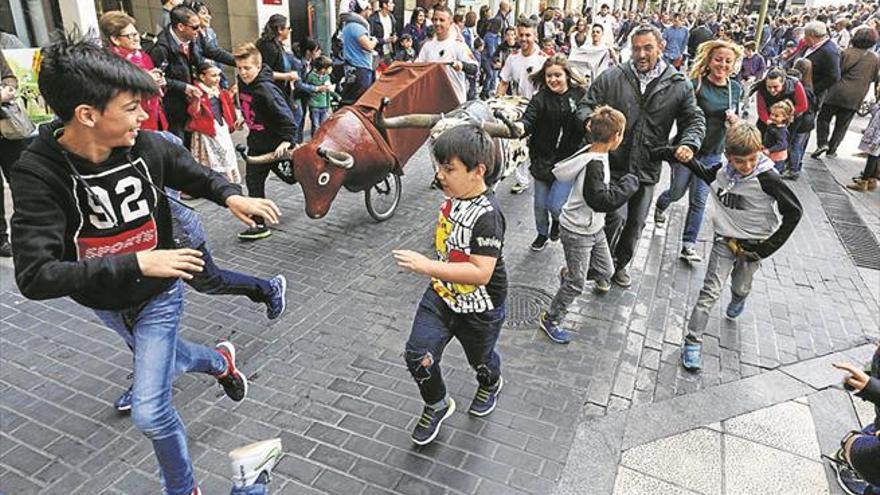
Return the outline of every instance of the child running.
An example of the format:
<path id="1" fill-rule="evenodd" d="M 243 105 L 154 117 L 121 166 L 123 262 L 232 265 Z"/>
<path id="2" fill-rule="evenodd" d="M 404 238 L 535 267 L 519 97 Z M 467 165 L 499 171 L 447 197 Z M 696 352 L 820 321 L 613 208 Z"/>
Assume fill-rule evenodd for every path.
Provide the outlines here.
<path id="1" fill-rule="evenodd" d="M 68 297 L 89 308 L 134 350 L 132 420 L 136 428 L 151 440 L 165 490 L 168 495 L 199 494 L 183 423 L 172 403 L 173 378 L 184 372 L 203 372 L 215 377 L 233 401 L 242 401 L 247 393 L 247 379 L 235 366 L 235 349 L 230 342 L 221 342 L 214 349 L 182 339 L 178 333 L 183 307 L 183 283 L 204 267 L 199 250 L 175 248 L 165 186 L 210 199 L 249 225 L 255 215 L 276 223 L 280 213 L 272 201 L 242 197 L 239 187 L 228 183 L 221 175 L 196 163 L 184 148 L 172 146 L 154 133 L 139 133 L 140 124 L 147 118 L 140 101 L 159 92 L 150 74 L 102 48 L 96 41 L 63 39 L 43 50 L 38 89 L 60 120 L 41 126 L 39 135 L 11 172 L 11 181 L 16 210 L 12 220 L 16 281 L 24 297 L 41 300 Z"/>
<path id="2" fill-rule="evenodd" d="M 436 261 L 410 250 L 396 250 L 392 252 L 399 266 L 415 273 L 430 276 L 432 281 L 419 304 L 405 349 L 406 365 L 417 384 L 425 406 L 410 438 L 418 445 L 425 445 L 434 440 L 443 421 L 453 414 L 456 402 L 448 395 L 440 367 L 442 353 L 453 336 L 459 340 L 470 364 L 476 372 L 478 387 L 468 412 L 475 416 L 486 416 L 494 410 L 502 385 L 500 357 L 495 348 L 505 317 L 505 303 L 507 292 L 507 276 L 502 255 L 505 227 L 505 219 L 494 194 L 486 185 L 493 183 L 495 149 L 492 140 L 484 131 L 473 125 L 463 125 L 447 130 L 438 137 L 433 146 L 437 182 L 447 197 L 441 206 L 435 237 Z"/>
<path id="3" fill-rule="evenodd" d="M 768 125 L 762 136 L 763 149 L 763 153 L 772 161 L 777 172 L 782 173 L 785 167 L 788 156 L 788 152 L 790 137 L 788 126 L 793 122 L 794 107 L 789 100 L 782 100 L 771 105 Z"/>
<path id="4" fill-rule="evenodd" d="M 193 99 L 187 108 L 190 118 L 185 130 L 192 133 L 191 150 L 195 159 L 215 171 L 225 176 L 230 183 L 241 184 L 241 179 L 231 133 L 242 126 L 243 120 L 236 115 L 236 109 L 230 93 L 220 87 L 221 71 L 213 62 L 203 62 L 198 69 L 198 81 L 196 85 L 202 92 L 201 97 Z"/>
<path id="5" fill-rule="evenodd" d="M 272 79 L 272 69 L 263 65 L 261 53 L 253 43 L 246 43 L 233 50 L 239 81 L 239 97 L 244 118 L 249 130 L 247 139 L 248 155 L 254 156 L 272 152 L 281 159 L 296 141 L 297 128 L 294 117 L 284 95 Z M 249 196 L 257 198 L 265 198 L 265 183 L 272 165 L 247 164 L 245 180 Z M 272 234 L 261 217 L 254 217 L 255 225 L 238 234 L 239 240 L 252 241 L 266 238 Z"/>
<path id="6" fill-rule="evenodd" d="M 570 305 L 583 291 L 588 269 L 592 267 L 596 274 L 596 292 L 607 292 L 610 288 L 610 279 L 614 270 L 612 258 L 603 228 L 605 213 L 620 208 L 639 188 L 638 178 L 632 174 L 626 174 L 615 182 L 611 181 L 608 154 L 618 148 L 621 143 L 626 124 L 626 118 L 622 113 L 608 106 L 600 106 L 594 112 L 587 126 L 591 144 L 555 166 L 552 172 L 558 180 L 573 183 L 570 195 L 561 212 L 559 220 L 561 226 L 560 235 L 566 262 L 560 273 L 560 286 L 548 310 L 541 314 L 540 327 L 554 343 L 567 344 L 571 339 L 570 332 L 559 327 Z"/>
<path id="7" fill-rule="evenodd" d="M 703 285 L 689 320 L 681 358 L 683 367 L 690 371 L 698 371 L 702 368 L 701 337 L 707 325 L 710 311 L 719 298 L 727 278 L 731 276 L 731 300 L 726 310 L 727 318 L 734 319 L 741 315 L 751 288 L 753 276 L 760 266 L 760 261 L 775 253 L 785 243 L 800 221 L 802 209 L 797 198 L 781 179 L 769 158 L 762 153 L 763 147 L 760 131 L 752 124 L 742 121 L 728 128 L 725 137 L 725 154 L 721 164 L 707 170 L 697 159 L 684 164 L 700 178 L 712 186 L 712 200 L 715 206 L 714 229 L 714 240 Z M 662 148 L 652 153 L 653 157 L 673 163 L 672 148 Z"/>

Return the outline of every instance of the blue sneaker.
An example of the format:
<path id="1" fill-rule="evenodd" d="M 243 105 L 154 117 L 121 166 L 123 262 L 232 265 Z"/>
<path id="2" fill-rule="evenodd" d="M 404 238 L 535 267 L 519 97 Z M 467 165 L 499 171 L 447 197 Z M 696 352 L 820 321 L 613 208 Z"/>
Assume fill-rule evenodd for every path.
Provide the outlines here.
<path id="1" fill-rule="evenodd" d="M 549 319 L 546 311 L 541 313 L 540 320 L 540 327 L 549 338 L 554 342 L 560 344 L 568 344 L 572 338 L 571 333 L 559 327 L 558 323 L 554 322 Z"/>
<path id="2" fill-rule="evenodd" d="M 131 410 L 132 398 L 132 388 L 130 385 L 127 390 L 114 402 L 114 407 L 117 411 L 122 412 L 126 412 Z"/>
<path id="3" fill-rule="evenodd" d="M 871 492 L 868 492 L 869 484 L 860 477 L 854 470 L 847 466 L 840 464 L 832 464 L 838 484 L 844 493 L 851 495 L 863 495 Z"/>
<path id="4" fill-rule="evenodd" d="M 492 387 L 479 386 L 473 399 L 468 411 L 469 414 L 480 417 L 486 416 L 493 411 L 497 403 L 497 398 L 503 386 L 503 378 L 499 376 L 498 382 Z"/>
<path id="5" fill-rule="evenodd" d="M 730 319 L 735 319 L 741 315 L 744 309 L 746 298 L 745 296 L 739 296 L 731 291 L 732 298 L 726 310 L 726 316 Z"/>
<path id="6" fill-rule="evenodd" d="M 439 432 L 440 427 L 443 421 L 452 415 L 455 410 L 455 401 L 450 397 L 446 408 L 439 410 L 435 410 L 425 406 L 423 412 L 412 433 L 411 438 L 414 443 L 421 446 L 426 445 L 434 440 Z"/>
<path id="7" fill-rule="evenodd" d="M 681 357 L 682 366 L 689 371 L 697 371 L 701 370 L 703 366 L 701 352 L 702 344 L 697 342 L 692 342 L 686 340 L 683 347 Z"/>
<path id="8" fill-rule="evenodd" d="M 287 285 L 286 278 L 282 275 L 278 275 L 269 280 L 272 291 L 268 301 L 266 302 L 267 312 L 267 318 L 270 320 L 274 320 L 281 316 L 285 309 L 286 305 L 286 291 Z"/>

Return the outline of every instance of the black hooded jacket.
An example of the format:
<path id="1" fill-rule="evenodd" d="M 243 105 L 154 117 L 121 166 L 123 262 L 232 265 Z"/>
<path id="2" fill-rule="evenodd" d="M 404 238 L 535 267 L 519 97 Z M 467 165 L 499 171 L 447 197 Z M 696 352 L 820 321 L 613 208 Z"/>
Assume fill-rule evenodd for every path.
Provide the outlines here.
<path id="1" fill-rule="evenodd" d="M 522 117 L 522 121 L 526 134 L 530 135 L 529 139 L 530 171 L 535 178 L 544 182 L 550 183 L 554 181 L 553 167 L 565 158 L 570 156 L 580 149 L 584 140 L 584 128 L 577 120 L 575 114 L 578 102 L 584 97 L 586 90 L 579 86 L 571 86 L 564 94 L 558 94 L 544 86 L 532 97 Z"/>
<path id="2" fill-rule="evenodd" d="M 62 129 L 61 122 L 41 126 L 39 135 L 13 167 L 10 176 L 15 208 L 11 223 L 16 281 L 23 295 L 28 298 L 41 300 L 69 296 L 84 306 L 97 309 L 116 310 L 137 307 L 167 288 L 176 279 L 144 277 L 135 254 L 141 251 L 174 248 L 170 208 L 162 190 L 166 185 L 198 197 L 205 197 L 222 206 L 228 197 L 241 193 L 240 188 L 227 182 L 222 176 L 197 163 L 185 148 L 169 143 L 154 133 L 141 132 L 132 148 L 115 148 L 105 162 L 96 164 L 64 150 L 56 140 Z"/>
<path id="3" fill-rule="evenodd" d="M 291 110 L 284 95 L 272 79 L 272 69 L 264 64 L 261 71 L 251 83 L 247 84 L 239 78 L 239 97 L 243 116 L 249 128 L 247 143 L 250 155 L 257 155 L 273 151 L 283 140 L 294 144 L 297 127 Z"/>

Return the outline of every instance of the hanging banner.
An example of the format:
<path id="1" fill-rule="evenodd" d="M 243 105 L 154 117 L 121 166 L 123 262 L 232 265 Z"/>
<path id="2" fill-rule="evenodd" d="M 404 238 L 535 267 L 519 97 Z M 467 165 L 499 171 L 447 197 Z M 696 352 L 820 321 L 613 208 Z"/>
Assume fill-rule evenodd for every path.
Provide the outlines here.
<path id="1" fill-rule="evenodd" d="M 28 115 L 36 125 L 53 119 L 54 115 L 48 107 L 40 94 L 38 86 L 38 73 L 40 61 L 40 49 L 23 48 L 21 49 L 8 49 L 2 50 L 3 55 L 10 68 L 18 80 L 18 101 L 22 103 Z"/>

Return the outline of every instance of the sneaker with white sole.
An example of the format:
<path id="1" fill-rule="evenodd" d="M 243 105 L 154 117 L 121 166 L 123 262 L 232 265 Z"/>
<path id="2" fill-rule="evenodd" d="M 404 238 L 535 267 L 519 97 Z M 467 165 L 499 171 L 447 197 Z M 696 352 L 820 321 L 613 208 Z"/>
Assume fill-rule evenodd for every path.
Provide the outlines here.
<path id="1" fill-rule="evenodd" d="M 219 382 L 227 396 L 234 401 L 238 402 L 244 399 L 247 394 L 248 384 L 246 376 L 237 369 L 235 363 L 235 349 L 232 343 L 225 341 L 218 344 L 215 349 L 224 359 L 227 365 L 226 370 L 221 374 L 216 376 L 217 381 Z"/>
<path id="2" fill-rule="evenodd" d="M 497 405 L 497 399 L 503 386 L 503 379 L 500 375 L 494 387 L 487 387 L 480 385 L 477 390 L 468 411 L 469 414 L 479 417 L 484 417 L 491 413 Z"/>
<path id="3" fill-rule="evenodd" d="M 286 305 L 286 291 L 287 285 L 286 278 L 282 275 L 278 275 L 269 280 L 272 291 L 266 304 L 267 310 L 267 318 L 270 320 L 274 320 L 280 317 L 284 312 Z"/>
<path id="4" fill-rule="evenodd" d="M 692 247 L 686 246 L 682 248 L 680 254 L 680 258 L 689 262 L 695 263 L 699 263 L 703 260 L 699 253 Z"/>
<path id="5" fill-rule="evenodd" d="M 446 408 L 438 410 L 434 410 L 426 405 L 412 433 L 411 438 L 414 443 L 421 446 L 427 445 L 435 439 L 438 434 L 443 421 L 452 415 L 455 410 L 455 401 L 450 397 Z"/>
<path id="6" fill-rule="evenodd" d="M 665 226 L 667 220 L 667 216 L 664 211 L 655 206 L 654 218 L 655 226 L 661 228 Z"/>
<path id="7" fill-rule="evenodd" d="M 513 194 L 520 194 L 527 190 L 529 188 L 529 184 L 525 184 L 517 182 L 517 183 L 512 186 L 510 192 Z"/>
<path id="8" fill-rule="evenodd" d="M 604 294 L 608 293 L 611 289 L 611 282 L 607 279 L 597 279 L 593 289 L 595 293 L 600 294 Z"/>
<path id="9" fill-rule="evenodd" d="M 275 438 L 268 440 L 257 442 L 232 450 L 228 455 L 231 461 L 233 472 L 233 483 L 235 487 L 247 487 L 256 484 L 267 484 L 271 477 L 271 472 L 283 455 L 281 439 Z"/>
<path id="10" fill-rule="evenodd" d="M 631 278 L 625 268 L 621 268 L 616 271 L 612 277 L 612 281 L 621 287 L 626 288 L 630 287 L 632 283 Z"/>
<path id="11" fill-rule="evenodd" d="M 132 404 L 132 386 L 129 386 L 127 390 L 122 393 L 119 397 L 114 403 L 114 408 L 119 412 L 126 412 L 131 410 Z"/>

